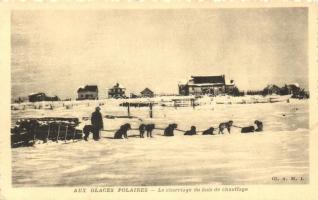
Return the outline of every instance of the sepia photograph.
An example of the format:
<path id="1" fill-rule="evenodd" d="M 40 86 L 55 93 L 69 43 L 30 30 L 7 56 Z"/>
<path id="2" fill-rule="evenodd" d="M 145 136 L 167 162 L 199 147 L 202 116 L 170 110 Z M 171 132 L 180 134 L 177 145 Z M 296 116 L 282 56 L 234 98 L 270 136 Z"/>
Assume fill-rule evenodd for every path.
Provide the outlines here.
<path id="1" fill-rule="evenodd" d="M 309 92 L 308 7 L 269 7 L 262 8 L 125 9 L 67 10 L 60 9 L 42 10 L 11 10 L 11 163 L 13 188 L 48 187 L 105 186 L 110 187 L 133 186 L 143 187 L 154 186 L 237 185 L 310 185 L 309 154 L 309 103 L 311 96 Z"/>

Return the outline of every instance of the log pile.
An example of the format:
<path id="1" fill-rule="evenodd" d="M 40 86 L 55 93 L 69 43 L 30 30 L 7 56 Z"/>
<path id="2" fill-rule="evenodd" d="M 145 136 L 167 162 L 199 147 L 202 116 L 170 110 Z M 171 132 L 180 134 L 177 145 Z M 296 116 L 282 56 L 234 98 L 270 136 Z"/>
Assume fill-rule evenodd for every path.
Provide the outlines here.
<path id="1" fill-rule="evenodd" d="M 47 117 L 45 118 L 26 118 L 18 120 L 14 128 L 11 129 L 11 147 L 30 146 L 34 145 L 38 141 L 43 141 L 43 143 L 47 143 L 49 140 L 57 142 L 60 140 L 65 141 L 69 140 L 82 139 L 82 130 L 78 129 L 79 122 L 78 118 L 65 118 Z"/>
<path id="2" fill-rule="evenodd" d="M 149 107 L 151 103 L 152 104 L 153 104 L 155 103 L 147 102 L 125 102 L 118 105 L 124 107 L 128 107 L 128 106 L 137 108 L 138 107 Z"/>

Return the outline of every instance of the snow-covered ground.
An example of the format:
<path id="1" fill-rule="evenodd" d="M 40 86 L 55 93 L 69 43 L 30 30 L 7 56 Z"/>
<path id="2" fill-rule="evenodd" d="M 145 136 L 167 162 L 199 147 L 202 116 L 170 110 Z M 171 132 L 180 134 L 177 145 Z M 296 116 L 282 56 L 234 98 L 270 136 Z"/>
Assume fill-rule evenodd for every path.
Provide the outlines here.
<path id="1" fill-rule="evenodd" d="M 275 184 L 271 177 L 303 177 L 304 181 L 288 182 L 286 183 L 308 183 L 309 172 L 308 153 L 309 122 L 308 100 L 291 100 L 290 103 L 236 104 L 228 105 L 211 103 L 194 108 L 188 107 L 180 108 L 153 106 L 153 118 L 149 119 L 149 108 L 130 108 L 131 115 L 143 119 L 110 119 L 104 118 L 105 129 L 116 129 L 124 123 L 129 122 L 133 128 L 137 128 L 140 123 L 155 123 L 157 128 L 164 128 L 170 123 L 177 123 L 179 128 L 183 130 L 189 129 L 194 124 L 198 130 L 204 130 L 211 126 L 216 127 L 221 122 L 231 120 L 238 126 L 246 126 L 253 125 L 254 120 L 262 120 L 264 125 L 264 133 L 241 134 L 239 128 L 232 128 L 232 134 L 209 136 L 198 135 L 194 136 L 183 136 L 183 132 L 175 132 L 175 137 L 163 137 L 163 130 L 154 130 L 154 138 L 144 138 L 132 137 L 139 133 L 135 130 L 127 132 L 131 137 L 126 140 L 115 140 L 107 138 L 113 136 L 113 132 L 102 132 L 102 139 L 97 142 L 92 140 L 65 143 L 58 143 L 39 144 L 34 147 L 12 148 L 12 176 L 13 186 L 56 186 L 95 185 L 106 186 L 173 185 L 216 184 Z M 18 118 L 29 117 L 63 116 L 68 117 L 89 117 L 96 105 L 101 105 L 103 115 L 127 115 L 127 108 L 117 106 L 122 100 L 105 100 L 103 101 L 87 101 L 68 109 L 62 106 L 52 109 L 36 109 L 12 110 L 12 118 L 13 124 Z M 85 121 L 81 124 L 90 123 Z"/>

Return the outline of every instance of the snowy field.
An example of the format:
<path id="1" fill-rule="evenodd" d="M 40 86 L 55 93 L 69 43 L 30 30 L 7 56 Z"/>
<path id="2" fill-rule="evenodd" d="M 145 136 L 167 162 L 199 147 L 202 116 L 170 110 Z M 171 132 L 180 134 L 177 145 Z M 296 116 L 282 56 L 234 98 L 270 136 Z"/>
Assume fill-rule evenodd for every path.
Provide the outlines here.
<path id="1" fill-rule="evenodd" d="M 264 125 L 264 133 L 241 134 L 239 128 L 232 128 L 232 134 L 209 136 L 198 135 L 194 136 L 183 136 L 182 132 L 175 131 L 175 137 L 163 137 L 163 130 L 155 130 L 152 138 L 144 138 L 134 137 L 139 134 L 136 130 L 128 131 L 129 139 L 121 140 L 108 139 L 115 133 L 103 131 L 101 140 L 97 142 L 91 139 L 87 142 L 83 141 L 63 143 L 65 142 L 43 144 L 39 144 L 33 147 L 12 148 L 12 179 L 14 187 L 55 186 L 140 186 L 218 184 L 303 184 L 309 182 L 308 144 L 309 140 L 309 116 L 307 100 L 291 100 L 290 103 L 236 104 L 229 105 L 215 104 L 209 104 L 195 108 L 187 107 L 179 108 L 154 106 L 153 111 L 154 118 L 149 119 L 149 108 L 130 108 L 131 115 L 143 119 L 110 119 L 104 118 L 105 129 L 116 129 L 124 123 L 129 122 L 133 128 L 137 128 L 140 123 L 155 123 L 157 128 L 164 128 L 170 123 L 177 123 L 179 129 L 186 130 L 195 125 L 198 130 L 205 130 L 211 126 L 216 127 L 221 122 L 232 120 L 236 126 L 246 126 L 253 125 L 254 120 L 261 120 Z M 57 107 L 52 110 L 46 109 L 36 109 L 12 110 L 12 118 L 13 124 L 18 118 L 31 117 L 44 117 L 48 116 L 57 117 L 88 117 L 101 102 L 87 101 L 68 109 L 64 107 Z M 102 102 L 101 111 L 103 115 L 127 115 L 127 108 L 119 107 L 120 100 L 108 100 Z M 304 181 L 288 182 L 275 182 L 271 180 L 273 176 L 280 177 L 303 177 Z M 85 120 L 82 125 L 90 122 Z"/>

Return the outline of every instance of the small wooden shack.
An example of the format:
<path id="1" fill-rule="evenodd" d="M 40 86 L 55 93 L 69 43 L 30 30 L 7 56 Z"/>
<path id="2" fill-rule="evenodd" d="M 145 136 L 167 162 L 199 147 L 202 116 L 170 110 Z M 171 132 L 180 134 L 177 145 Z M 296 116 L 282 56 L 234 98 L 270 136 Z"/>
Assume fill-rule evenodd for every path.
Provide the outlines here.
<path id="1" fill-rule="evenodd" d="M 140 92 L 142 97 L 154 97 L 154 92 L 149 89 L 150 88 L 145 88 L 144 90 Z"/>

